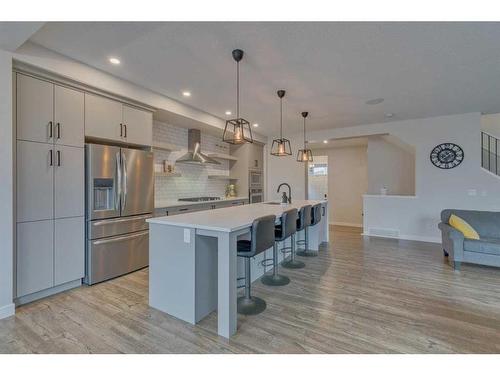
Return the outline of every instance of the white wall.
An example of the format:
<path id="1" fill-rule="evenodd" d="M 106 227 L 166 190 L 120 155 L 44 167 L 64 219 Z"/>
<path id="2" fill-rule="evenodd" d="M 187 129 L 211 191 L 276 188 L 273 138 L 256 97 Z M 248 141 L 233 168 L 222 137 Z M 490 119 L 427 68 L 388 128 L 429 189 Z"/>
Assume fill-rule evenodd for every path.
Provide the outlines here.
<path id="1" fill-rule="evenodd" d="M 363 220 L 363 196 L 367 190 L 367 146 L 353 146 L 351 147 L 339 147 L 328 149 L 314 150 L 314 155 L 326 155 L 328 158 L 328 189 L 329 211 L 329 220 L 330 224 L 358 226 L 362 226 Z"/>
<path id="2" fill-rule="evenodd" d="M 276 192 L 280 183 L 285 182 L 289 183 L 292 188 L 292 199 L 305 199 L 306 195 L 305 163 L 297 162 L 296 159 L 298 149 L 303 147 L 303 142 L 302 135 L 287 137 L 291 141 L 291 145 L 293 154 L 291 156 L 279 157 L 270 155 L 272 141 L 277 135 L 268 138 L 267 151 L 265 154 L 267 168 L 266 173 L 266 189 L 267 193 L 266 200 L 281 200 L 281 195 Z M 289 191 L 285 188 L 283 191 Z"/>
<path id="3" fill-rule="evenodd" d="M 368 161 L 368 194 L 381 194 L 381 188 L 386 188 L 388 195 L 415 195 L 415 153 L 411 146 L 407 148 L 391 140 L 390 136 L 374 136 L 368 138 L 368 145 L 367 149 Z"/>
<path id="4" fill-rule="evenodd" d="M 498 114 L 494 114 L 482 115 L 481 118 L 481 130 L 482 130 L 498 138 L 500 138 L 500 113 L 496 113 Z"/>
<path id="5" fill-rule="evenodd" d="M 14 314 L 13 295 L 13 154 L 12 99 L 12 58 L 11 54 L 0 50 L 0 174 L 1 178 L 0 189 L 0 304 L 0 319 Z"/>
<path id="6" fill-rule="evenodd" d="M 358 126 L 310 132 L 308 139 L 331 139 L 347 137 L 379 135 L 390 133 L 415 148 L 416 197 L 364 196 L 364 224 L 365 232 L 374 234 L 389 231 L 399 234 L 400 238 L 416 239 L 439 242 L 440 234 L 437 225 L 440 220 L 440 211 L 445 208 L 457 208 L 500 211 L 500 179 L 483 170 L 480 165 L 480 141 L 481 117 L 479 113 L 465 114 Z M 444 142 L 453 142 L 463 147 L 465 158 L 461 165 L 451 170 L 442 170 L 433 166 L 428 158 L 433 147 Z M 299 168 L 288 165 L 288 169 L 279 171 L 281 179 L 295 179 L 299 172 Z M 270 168 L 269 174 L 272 174 L 275 168 Z"/>

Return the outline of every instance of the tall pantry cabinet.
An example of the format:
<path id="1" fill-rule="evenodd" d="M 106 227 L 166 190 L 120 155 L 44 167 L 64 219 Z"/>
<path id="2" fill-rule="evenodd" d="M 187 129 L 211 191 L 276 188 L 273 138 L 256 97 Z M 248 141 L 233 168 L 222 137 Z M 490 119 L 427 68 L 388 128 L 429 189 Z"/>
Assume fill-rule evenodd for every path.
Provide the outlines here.
<path id="1" fill-rule="evenodd" d="M 84 274 L 84 93 L 80 91 L 27 75 L 16 72 L 16 207 L 16 295 L 18 302 L 23 303 L 35 298 L 37 292 L 43 293 L 56 287 L 62 289 L 69 285 L 78 285 Z"/>

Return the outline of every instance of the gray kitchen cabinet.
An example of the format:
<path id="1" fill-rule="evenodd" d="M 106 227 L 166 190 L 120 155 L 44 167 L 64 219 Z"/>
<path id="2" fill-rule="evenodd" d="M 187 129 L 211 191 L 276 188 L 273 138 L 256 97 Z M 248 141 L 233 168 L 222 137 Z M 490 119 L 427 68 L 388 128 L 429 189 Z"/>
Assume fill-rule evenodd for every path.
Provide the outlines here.
<path id="1" fill-rule="evenodd" d="M 61 290 L 60 285 L 70 281 L 79 281 L 83 275 L 84 259 L 84 93 L 75 89 L 64 87 L 54 83 L 17 73 L 16 98 L 16 127 L 17 131 L 16 154 L 16 283 L 16 295 L 18 303 L 23 303 Z M 38 294 L 32 294 L 41 291 L 45 292 Z"/>
<path id="2" fill-rule="evenodd" d="M 251 143 L 253 144 L 248 144 L 248 165 L 250 169 L 263 169 L 263 146 L 260 145 L 255 143 Z"/>
<path id="3" fill-rule="evenodd" d="M 17 139 L 41 142 L 53 142 L 53 125 L 54 85 L 49 82 L 29 76 L 21 74 L 17 74 L 16 79 L 16 95 L 17 105 L 16 109 L 17 125 Z"/>
<path id="4" fill-rule="evenodd" d="M 115 141 L 123 142 L 122 113 L 122 103 L 101 96 L 85 93 L 85 136 L 90 137 Z"/>
<path id="5" fill-rule="evenodd" d="M 116 142 L 150 146 L 152 143 L 152 113 L 148 111 L 126 105 L 114 100 L 91 94 L 85 93 L 85 136 L 100 139 L 110 140 Z"/>
<path id="6" fill-rule="evenodd" d="M 56 144 L 80 147 L 84 147 L 84 93 L 70 88 L 55 85 L 54 94 L 54 140 Z"/>
<path id="7" fill-rule="evenodd" d="M 56 219 L 54 222 L 54 279 L 55 285 L 66 283 L 84 277 L 84 260 L 85 256 L 84 249 L 84 216 L 72 218 Z"/>
<path id="8" fill-rule="evenodd" d="M 65 146 L 55 146 L 54 163 L 54 218 L 59 218 L 80 216 L 84 215 L 84 148 Z"/>
<path id="9" fill-rule="evenodd" d="M 54 231 L 53 220 L 44 220 L 35 222 L 21 223 L 17 224 L 17 250 L 16 273 L 17 297 L 23 296 L 49 288 L 53 286 L 54 267 L 53 256 L 53 237 Z"/>
<path id="10" fill-rule="evenodd" d="M 125 127 L 125 131 L 124 136 L 127 143 L 150 146 L 152 143 L 152 114 L 151 112 L 125 105 L 123 105 L 123 123 Z"/>
<path id="11" fill-rule="evenodd" d="M 54 182 L 53 178 L 55 157 L 53 145 L 49 144 L 24 141 L 17 141 L 17 222 L 33 221 L 53 218 L 53 190 Z"/>

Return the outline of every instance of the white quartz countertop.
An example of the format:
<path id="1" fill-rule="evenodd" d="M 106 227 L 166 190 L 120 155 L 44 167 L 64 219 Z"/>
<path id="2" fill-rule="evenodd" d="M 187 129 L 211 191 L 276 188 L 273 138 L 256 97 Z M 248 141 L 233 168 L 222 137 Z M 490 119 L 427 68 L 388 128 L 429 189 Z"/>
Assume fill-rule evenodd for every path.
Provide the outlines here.
<path id="1" fill-rule="evenodd" d="M 222 198 L 219 200 L 209 201 L 191 202 L 187 201 L 171 200 L 155 200 L 155 208 L 165 208 L 192 205 L 214 204 L 216 203 L 239 200 L 248 200 L 248 197 L 240 196 L 242 197 L 236 197 Z"/>
<path id="2" fill-rule="evenodd" d="M 183 214 L 172 216 L 157 217 L 146 220 L 148 223 L 177 226 L 181 227 L 210 230 L 222 232 L 232 232 L 249 227 L 255 218 L 268 215 L 275 215 L 280 218 L 284 211 L 294 208 L 300 209 L 303 205 L 327 204 L 327 200 L 296 200 L 291 204 L 283 205 L 279 204 L 275 205 L 263 203 L 258 203 L 218 209 Z"/>

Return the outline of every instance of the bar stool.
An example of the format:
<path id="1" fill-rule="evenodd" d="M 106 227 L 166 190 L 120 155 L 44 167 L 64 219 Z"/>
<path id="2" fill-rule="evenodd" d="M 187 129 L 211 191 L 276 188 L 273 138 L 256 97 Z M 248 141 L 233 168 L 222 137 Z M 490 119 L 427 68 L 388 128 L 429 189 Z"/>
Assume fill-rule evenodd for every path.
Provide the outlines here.
<path id="1" fill-rule="evenodd" d="M 285 254 L 289 253 L 284 249 L 290 249 L 290 259 L 281 263 L 282 267 L 286 268 L 295 269 L 300 269 L 305 267 L 305 263 L 296 259 L 296 242 L 295 238 L 297 233 L 293 233 L 291 236 L 291 247 L 287 248 L 282 248 L 282 252 Z M 298 232 L 304 230 L 309 224 L 311 220 L 311 205 L 307 205 L 300 208 L 298 212 L 298 218 L 296 222 L 296 231 Z"/>
<path id="2" fill-rule="evenodd" d="M 251 231 L 251 240 L 241 240 L 237 241 L 237 257 L 244 257 L 245 265 L 245 295 L 237 299 L 237 309 L 238 313 L 246 315 L 255 315 L 260 313 L 266 309 L 266 302 L 260 298 L 251 296 L 251 276 L 250 259 L 268 249 L 275 244 L 275 227 L 276 215 L 269 215 L 255 219 L 252 224 Z"/>
<path id="3" fill-rule="evenodd" d="M 310 225 L 305 227 L 305 240 L 297 241 L 299 243 L 304 245 L 304 249 L 297 252 L 297 256 L 310 257 L 314 257 L 318 255 L 317 251 L 309 250 L 309 239 L 308 234 L 309 236 L 308 230 L 309 226 L 314 226 L 318 224 L 321 220 L 321 204 L 317 204 L 312 207 L 311 211 L 311 215 Z"/>
<path id="4" fill-rule="evenodd" d="M 278 243 L 283 241 L 287 238 L 296 233 L 296 224 L 298 216 L 297 208 L 283 212 L 281 219 L 281 224 L 275 227 L 275 242 L 273 245 L 273 273 L 270 275 L 264 275 L 261 279 L 262 283 L 269 286 L 280 286 L 287 285 L 291 280 L 286 276 L 278 274 Z"/>

